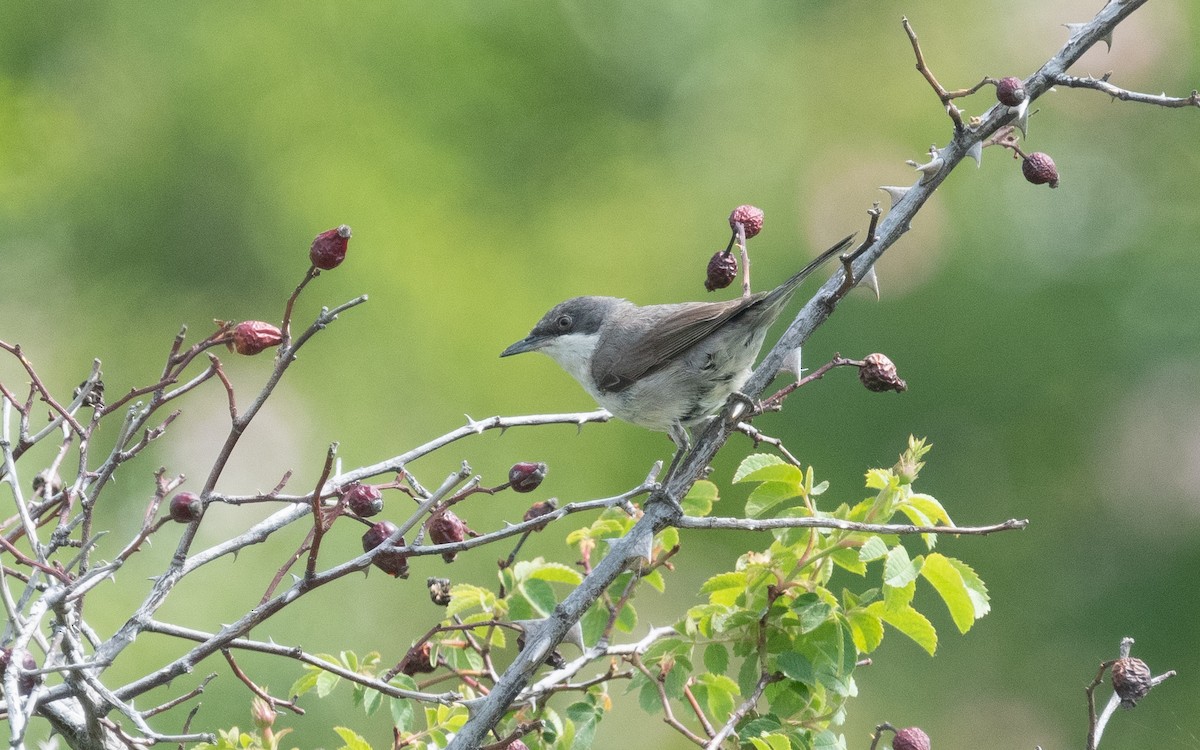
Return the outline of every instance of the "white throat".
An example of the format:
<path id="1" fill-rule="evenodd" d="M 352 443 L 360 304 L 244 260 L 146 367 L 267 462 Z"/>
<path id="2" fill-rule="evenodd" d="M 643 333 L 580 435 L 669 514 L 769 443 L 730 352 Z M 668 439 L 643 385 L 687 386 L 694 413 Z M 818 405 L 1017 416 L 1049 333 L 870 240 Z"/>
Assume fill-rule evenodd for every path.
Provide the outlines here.
<path id="1" fill-rule="evenodd" d="M 538 349 L 554 359 L 556 363 L 576 380 L 591 396 L 599 401 L 601 397 L 593 386 L 591 372 L 591 360 L 599 338 L 599 334 L 568 334 L 555 337 Z"/>

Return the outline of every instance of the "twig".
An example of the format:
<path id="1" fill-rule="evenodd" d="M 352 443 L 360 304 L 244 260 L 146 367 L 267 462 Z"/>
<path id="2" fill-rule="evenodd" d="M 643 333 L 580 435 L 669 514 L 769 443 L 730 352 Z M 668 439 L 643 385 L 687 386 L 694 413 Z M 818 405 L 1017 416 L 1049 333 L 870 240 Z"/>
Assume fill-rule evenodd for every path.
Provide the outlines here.
<path id="1" fill-rule="evenodd" d="M 1110 72 L 1099 79 L 1091 76 L 1079 77 L 1061 74 L 1054 78 L 1054 84 L 1072 88 L 1084 88 L 1100 91 L 1118 100 L 1148 104 L 1169 108 L 1200 107 L 1200 92 L 1194 89 L 1188 97 L 1172 97 L 1162 93 L 1157 95 L 1131 91 L 1109 83 Z"/>

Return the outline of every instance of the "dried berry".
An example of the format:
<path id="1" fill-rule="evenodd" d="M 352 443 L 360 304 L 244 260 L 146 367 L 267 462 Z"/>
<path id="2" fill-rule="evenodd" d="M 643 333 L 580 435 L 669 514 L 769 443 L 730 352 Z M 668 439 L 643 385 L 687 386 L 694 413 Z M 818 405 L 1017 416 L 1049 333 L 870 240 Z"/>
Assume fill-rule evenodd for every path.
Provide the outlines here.
<path id="1" fill-rule="evenodd" d="M 332 270 L 341 264 L 345 258 L 348 246 L 348 241 L 351 237 L 351 228 L 347 225 L 343 224 L 334 229 L 328 230 L 317 235 L 310 248 L 310 260 L 313 266 L 322 270 Z"/>
<path id="2" fill-rule="evenodd" d="M 728 250 L 722 250 L 714 254 L 708 263 L 705 284 L 706 290 L 711 291 L 728 287 L 737 276 L 738 264 L 736 256 Z"/>
<path id="3" fill-rule="evenodd" d="M 36 474 L 32 481 L 32 488 L 35 495 L 44 498 L 51 498 L 60 493 L 64 488 L 64 484 L 61 478 L 57 473 L 53 473 L 46 469 Z"/>
<path id="4" fill-rule="evenodd" d="M 903 379 L 899 378 L 894 363 L 885 355 L 878 353 L 873 353 L 864 358 L 863 364 L 859 370 L 859 379 L 868 390 L 875 392 L 881 392 L 891 390 L 902 392 L 907 389 L 907 384 Z"/>
<path id="5" fill-rule="evenodd" d="M 526 512 L 523 517 L 523 521 L 529 521 L 549 514 L 553 512 L 557 509 L 557 502 L 552 498 L 545 501 L 541 501 L 533 504 Z M 546 521 L 536 526 L 534 530 L 539 531 L 545 528 L 549 523 L 549 518 Z"/>
<path id="6" fill-rule="evenodd" d="M 429 590 L 431 601 L 435 604 L 441 606 L 448 606 L 451 600 L 451 582 L 448 578 L 429 577 L 427 580 L 427 586 Z"/>
<path id="7" fill-rule="evenodd" d="M 742 224 L 746 238 L 754 237 L 762 230 L 764 215 L 763 210 L 751 205 L 743 205 L 738 207 L 730 214 L 729 221 L 731 228 L 736 232 L 738 223 Z"/>
<path id="8" fill-rule="evenodd" d="M 189 492 L 180 492 L 171 499 L 169 506 L 170 517 L 178 523 L 190 523 L 200 519 L 203 512 L 203 504 L 196 494 Z"/>
<path id="9" fill-rule="evenodd" d="M 21 695 L 29 695 L 38 682 L 38 676 L 26 673 L 37 668 L 37 664 L 32 654 L 24 650 L 19 651 L 21 667 L 25 671 L 18 678 L 18 690 Z M 3 688 L 2 681 L 7 669 L 13 658 L 13 649 L 3 647 L 0 651 L 0 688 Z"/>
<path id="10" fill-rule="evenodd" d="M 1112 686 L 1121 701 L 1122 706 L 1131 708 L 1148 693 L 1152 685 L 1152 676 L 1149 668 L 1142 660 L 1132 657 L 1123 657 L 1116 660 L 1112 667 Z"/>
<path id="11" fill-rule="evenodd" d="M 373 559 L 373 564 L 386 573 L 394 577 L 408 578 L 407 556 L 396 551 L 388 550 L 375 555 Z M 399 530 L 395 524 L 386 520 L 373 524 L 363 536 L 362 543 L 364 552 L 368 552 L 382 545 Z M 394 541 L 393 546 L 402 546 L 406 544 L 402 536 Z"/>
<path id="12" fill-rule="evenodd" d="M 930 740 L 927 734 L 923 730 L 918 727 L 910 727 L 897 730 L 892 743 L 893 750 L 930 750 Z"/>
<path id="13" fill-rule="evenodd" d="M 355 483 L 345 491 L 344 499 L 348 508 L 357 515 L 364 518 L 373 516 L 382 511 L 384 505 L 381 491 L 376 486 Z"/>
<path id="14" fill-rule="evenodd" d="M 1022 172 L 1026 179 L 1033 184 L 1048 184 L 1052 188 L 1057 188 L 1059 183 L 1059 176 L 1056 166 L 1050 156 L 1041 152 L 1034 152 L 1026 157 L 1022 164 Z"/>
<path id="15" fill-rule="evenodd" d="M 539 486 L 545 477 L 548 470 L 546 463 L 520 462 L 510 467 L 509 482 L 514 491 L 524 493 L 531 492 Z"/>
<path id="16" fill-rule="evenodd" d="M 1011 76 L 1003 78 L 997 83 L 996 90 L 996 94 L 998 101 L 1005 105 L 1010 107 L 1017 106 L 1026 99 L 1026 94 L 1023 82 L 1020 78 Z"/>
<path id="17" fill-rule="evenodd" d="M 246 321 L 237 324 L 233 329 L 232 340 L 229 346 L 231 350 L 243 355 L 256 355 L 268 348 L 279 345 L 282 340 L 282 332 L 274 325 L 261 321 Z"/>
<path id="18" fill-rule="evenodd" d="M 428 523 L 428 529 L 431 541 L 435 544 L 444 544 L 462 542 L 469 531 L 464 522 L 455 514 L 447 509 L 433 516 Z M 447 562 L 453 562 L 457 555 L 456 550 L 442 553 L 443 559 Z"/>
<path id="19" fill-rule="evenodd" d="M 527 745 L 519 739 L 515 739 L 507 745 L 505 746 L 505 750 L 529 750 Z"/>
<path id="20" fill-rule="evenodd" d="M 413 676 L 419 673 L 430 673 L 435 671 L 436 667 L 431 660 L 431 648 L 430 643 L 426 641 L 416 648 L 409 651 L 401 662 L 400 670 L 404 675 Z"/>

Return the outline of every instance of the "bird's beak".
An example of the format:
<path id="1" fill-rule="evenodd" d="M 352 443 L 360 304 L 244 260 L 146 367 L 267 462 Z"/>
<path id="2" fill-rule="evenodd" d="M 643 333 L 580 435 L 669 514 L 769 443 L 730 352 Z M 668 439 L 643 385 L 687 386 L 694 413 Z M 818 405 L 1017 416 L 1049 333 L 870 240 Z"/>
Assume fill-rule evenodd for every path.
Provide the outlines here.
<path id="1" fill-rule="evenodd" d="M 530 335 L 506 348 L 499 356 L 504 357 L 537 350 L 541 348 L 545 342 L 545 337 Z"/>

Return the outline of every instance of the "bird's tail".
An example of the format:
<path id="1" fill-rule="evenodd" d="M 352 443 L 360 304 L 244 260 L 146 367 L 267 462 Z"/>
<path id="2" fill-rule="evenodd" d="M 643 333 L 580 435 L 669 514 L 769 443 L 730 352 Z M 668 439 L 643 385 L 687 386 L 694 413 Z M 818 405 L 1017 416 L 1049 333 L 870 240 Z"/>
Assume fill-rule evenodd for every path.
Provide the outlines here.
<path id="1" fill-rule="evenodd" d="M 823 252 L 777 288 L 767 295 L 763 302 L 769 304 L 790 295 L 806 277 L 815 271 L 831 258 L 842 253 L 852 245 L 855 234 L 851 234 L 841 240 L 830 248 Z"/>

